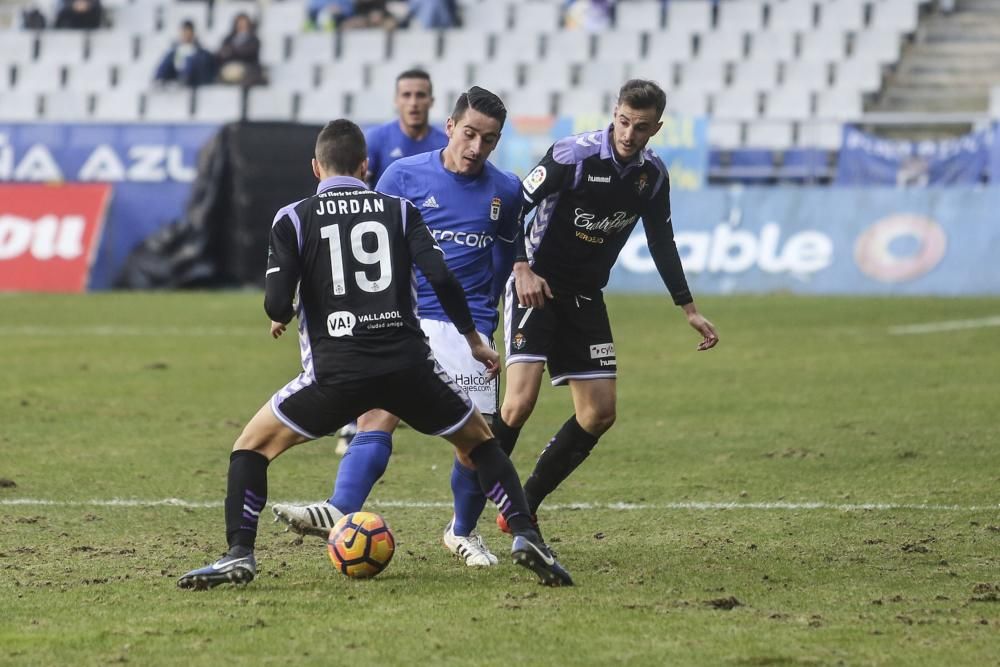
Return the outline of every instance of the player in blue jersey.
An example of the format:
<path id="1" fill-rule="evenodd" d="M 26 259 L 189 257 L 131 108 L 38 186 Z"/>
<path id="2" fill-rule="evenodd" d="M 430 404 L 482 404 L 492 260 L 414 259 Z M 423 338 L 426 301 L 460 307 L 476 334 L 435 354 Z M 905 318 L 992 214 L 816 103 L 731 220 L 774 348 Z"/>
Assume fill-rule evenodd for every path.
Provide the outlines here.
<path id="1" fill-rule="evenodd" d="M 396 78 L 394 100 L 398 119 L 370 128 L 366 135 L 369 165 L 366 180 L 371 187 L 375 185 L 389 165 L 401 158 L 443 148 L 448 144 L 448 137 L 443 131 L 429 124 L 429 111 L 434 102 L 432 81 L 426 72 L 418 69 L 402 71 Z M 343 456 L 357 431 L 357 423 L 352 423 L 341 429 L 336 452 Z"/>
<path id="2" fill-rule="evenodd" d="M 434 101 L 432 83 L 429 75 L 421 70 L 414 69 L 402 72 L 397 76 L 394 100 L 398 119 L 370 128 L 366 133 L 369 164 L 367 179 L 370 185 L 376 185 L 388 166 L 398 159 L 442 148 L 448 144 L 448 136 L 440 129 L 429 125 L 429 111 Z"/>
<path id="3" fill-rule="evenodd" d="M 486 160 L 498 143 L 506 114 L 502 101 L 489 92 L 475 86 L 460 97 L 447 124 L 449 143 L 444 149 L 398 160 L 388 168 L 376 186 L 377 191 L 402 197 L 416 205 L 443 252 L 449 268 L 463 286 L 478 332 L 489 345 L 498 323 L 497 304 L 511 270 L 516 242 L 520 239 L 521 184 L 516 175 L 499 170 Z M 388 412 L 374 411 L 359 419 L 359 429 L 340 466 L 331 499 L 306 506 L 274 505 L 274 514 L 299 532 L 325 537 L 340 515 L 359 510 L 388 463 L 392 445 L 391 434 L 400 420 Z M 426 280 L 418 274 L 416 283 L 419 321 L 437 360 L 488 418 L 497 413 L 498 381 L 488 376 L 485 367 L 460 346 L 461 337 Z M 487 500 L 478 487 L 475 473 L 455 458 L 451 480 L 455 501 L 455 516 L 445 529 L 444 544 L 469 566 L 489 566 L 498 563 L 474 528 Z"/>

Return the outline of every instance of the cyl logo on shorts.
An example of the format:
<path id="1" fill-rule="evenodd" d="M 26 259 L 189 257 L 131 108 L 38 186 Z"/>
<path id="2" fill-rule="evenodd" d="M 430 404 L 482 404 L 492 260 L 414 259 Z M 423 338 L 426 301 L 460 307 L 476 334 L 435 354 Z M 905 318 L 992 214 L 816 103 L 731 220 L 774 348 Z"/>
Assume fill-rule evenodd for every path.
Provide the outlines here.
<path id="1" fill-rule="evenodd" d="M 353 313 L 346 311 L 338 311 L 328 315 L 327 322 L 328 332 L 331 337 L 339 337 L 353 335 L 353 329 L 356 323 L 356 318 Z"/>
<path id="2" fill-rule="evenodd" d="M 606 343 L 608 344 L 592 345 L 590 347 L 590 355 L 591 359 L 598 359 L 602 358 L 615 357 L 614 343 Z"/>

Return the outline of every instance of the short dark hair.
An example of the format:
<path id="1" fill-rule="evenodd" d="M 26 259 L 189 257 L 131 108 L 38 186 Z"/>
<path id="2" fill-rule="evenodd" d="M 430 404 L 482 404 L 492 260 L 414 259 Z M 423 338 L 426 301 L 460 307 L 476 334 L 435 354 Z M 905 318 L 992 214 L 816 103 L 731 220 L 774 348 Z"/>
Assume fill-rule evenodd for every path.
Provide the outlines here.
<path id="1" fill-rule="evenodd" d="M 350 175 L 356 172 L 367 157 L 367 150 L 365 136 L 359 126 L 347 119 L 337 119 L 327 123 L 318 135 L 315 148 L 315 156 L 318 162 L 328 171 L 342 175 Z"/>
<path id="2" fill-rule="evenodd" d="M 181 24 L 181 30 L 188 30 L 195 33 L 195 26 L 193 21 L 189 19 L 184 19 Z"/>
<path id="3" fill-rule="evenodd" d="M 658 119 L 662 115 L 666 105 L 666 94 L 654 81 L 639 79 L 630 79 L 620 89 L 617 102 L 618 106 L 624 104 L 634 109 L 643 109 L 654 108 Z"/>
<path id="4" fill-rule="evenodd" d="M 433 91 L 433 84 L 430 75 L 422 69 L 415 68 L 413 69 L 409 69 L 402 72 L 396 77 L 396 83 L 395 81 L 396 90 L 398 90 L 398 85 L 401 80 L 408 79 L 419 79 L 427 81 L 432 93 Z"/>
<path id="5" fill-rule="evenodd" d="M 502 100 L 495 94 L 483 88 L 473 85 L 468 91 L 461 94 L 458 99 L 451 115 L 452 119 L 457 122 L 462 118 L 467 110 L 471 108 L 498 121 L 502 129 L 506 119 L 507 110 Z"/>

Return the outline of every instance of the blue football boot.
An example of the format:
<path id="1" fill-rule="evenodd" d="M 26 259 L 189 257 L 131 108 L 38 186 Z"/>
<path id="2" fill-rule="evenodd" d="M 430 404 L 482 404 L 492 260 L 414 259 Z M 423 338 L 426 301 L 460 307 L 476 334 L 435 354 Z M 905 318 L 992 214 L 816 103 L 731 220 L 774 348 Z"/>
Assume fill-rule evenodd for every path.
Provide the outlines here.
<path id="1" fill-rule="evenodd" d="M 183 589 L 206 590 L 224 583 L 245 584 L 253 580 L 256 574 L 256 563 L 253 553 L 242 556 L 225 555 L 215 562 L 202 568 L 191 571 L 179 578 L 177 585 Z"/>

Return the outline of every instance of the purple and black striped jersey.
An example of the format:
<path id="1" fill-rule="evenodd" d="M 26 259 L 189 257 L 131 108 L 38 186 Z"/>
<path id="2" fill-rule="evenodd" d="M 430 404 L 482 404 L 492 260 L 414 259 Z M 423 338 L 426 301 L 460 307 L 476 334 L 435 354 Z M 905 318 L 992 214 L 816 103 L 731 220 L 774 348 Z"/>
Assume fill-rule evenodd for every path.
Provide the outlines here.
<path id="1" fill-rule="evenodd" d="M 475 328 L 460 285 L 445 265 L 443 255 L 414 206 L 404 199 L 371 191 L 360 181 L 350 177 L 332 177 L 321 181 L 316 195 L 280 209 L 275 217 L 271 231 L 265 287 L 265 310 L 272 320 L 285 323 L 297 314 L 303 370 L 311 380 L 325 385 L 388 373 L 423 362 L 430 353 L 415 313 L 414 265 L 427 276 L 460 333 Z M 298 289 L 298 304 L 292 304 Z"/>
<path id="2" fill-rule="evenodd" d="M 641 217 L 653 260 L 676 304 L 683 305 L 692 301 L 673 236 L 669 196 L 669 177 L 664 163 L 652 150 L 644 149 L 630 162 L 622 165 L 615 156 L 611 144 L 611 125 L 607 129 L 567 137 L 552 145 L 543 159 L 521 183 L 526 212 L 536 207 L 535 216 L 526 233 L 527 256 L 535 273 L 546 279 L 554 291 L 571 294 L 584 294 L 604 289 L 613 266 L 637 222 Z"/>

